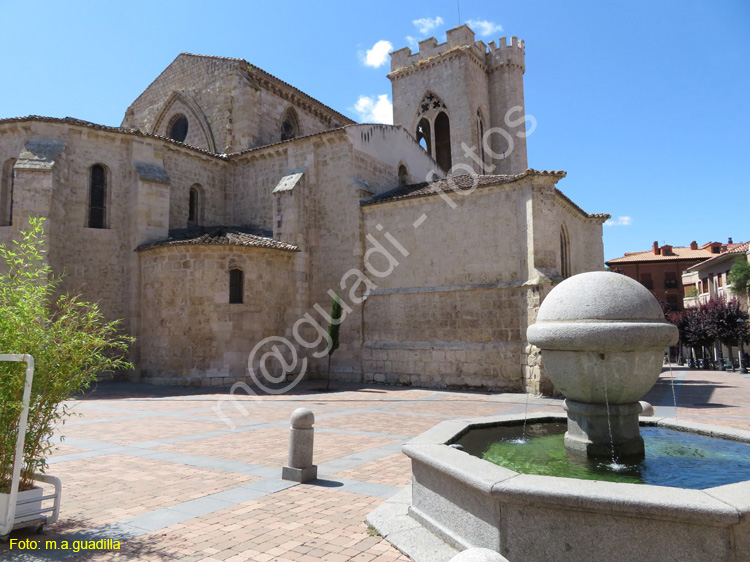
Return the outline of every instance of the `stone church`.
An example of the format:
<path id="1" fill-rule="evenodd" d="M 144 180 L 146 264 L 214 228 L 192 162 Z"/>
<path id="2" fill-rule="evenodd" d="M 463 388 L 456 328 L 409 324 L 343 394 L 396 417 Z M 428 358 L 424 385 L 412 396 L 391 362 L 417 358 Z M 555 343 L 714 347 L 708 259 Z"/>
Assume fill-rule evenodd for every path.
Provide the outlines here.
<path id="1" fill-rule="evenodd" d="M 263 379 L 324 376 L 327 367 L 326 336 L 333 295 L 338 294 L 344 309 L 339 348 L 331 357 L 333 379 L 384 382 L 439 388 L 454 387 L 539 391 L 548 389 L 537 354 L 524 337 L 541 301 L 555 282 L 574 273 L 603 268 L 602 227 L 609 215 L 586 213 L 555 187 L 566 172 L 527 169 L 523 84 L 524 44 L 516 38 L 485 44 L 465 25 L 448 31 L 445 44 L 432 38 L 421 42 L 417 54 L 403 48 L 390 55 L 394 125 L 359 124 L 245 60 L 181 53 L 127 109 L 120 127 L 36 116 L 0 119 L 0 242 L 8 243 L 32 215 L 46 217 L 49 262 L 57 273 L 65 272 L 64 288 L 98 302 L 107 318 L 123 318 L 123 328 L 138 339 L 131 350 L 135 379 L 177 385 L 227 385 L 256 375 Z"/>

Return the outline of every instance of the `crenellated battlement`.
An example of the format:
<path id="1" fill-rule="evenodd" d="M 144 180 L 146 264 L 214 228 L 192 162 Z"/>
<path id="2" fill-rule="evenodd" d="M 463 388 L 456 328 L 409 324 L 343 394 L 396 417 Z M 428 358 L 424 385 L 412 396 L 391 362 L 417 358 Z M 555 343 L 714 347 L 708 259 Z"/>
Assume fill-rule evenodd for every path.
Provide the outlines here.
<path id="1" fill-rule="evenodd" d="M 506 64 L 511 64 L 520 67 L 523 71 L 525 68 L 525 45 L 523 40 L 520 40 L 516 37 L 511 37 L 511 41 L 509 46 L 506 37 L 501 37 L 496 45 L 495 41 L 489 42 L 489 49 L 486 55 L 487 64 L 490 69 Z"/>
<path id="2" fill-rule="evenodd" d="M 500 38 L 497 44 L 493 41 L 488 45 L 480 40 L 475 40 L 475 33 L 465 24 L 447 31 L 446 36 L 446 42 L 440 44 L 434 36 L 420 41 L 418 50 L 415 54 L 408 46 L 391 53 L 391 69 L 392 73 L 404 68 L 413 66 L 435 58 L 441 55 L 460 49 L 470 52 L 480 61 L 484 62 L 490 69 L 505 64 L 512 64 L 518 66 L 523 70 L 525 65 L 524 60 L 525 49 L 524 41 L 512 36 L 510 46 L 505 37 Z"/>

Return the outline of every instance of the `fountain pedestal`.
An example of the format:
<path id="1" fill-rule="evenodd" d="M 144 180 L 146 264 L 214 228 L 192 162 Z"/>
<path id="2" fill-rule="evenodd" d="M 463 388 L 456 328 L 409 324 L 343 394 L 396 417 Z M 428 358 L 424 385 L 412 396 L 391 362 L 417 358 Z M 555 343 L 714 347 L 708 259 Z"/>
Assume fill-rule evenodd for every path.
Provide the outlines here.
<path id="1" fill-rule="evenodd" d="M 564 438 L 565 448 L 570 451 L 592 457 L 638 458 L 644 456 L 644 443 L 639 431 L 639 415 L 642 409 L 640 403 L 613 404 L 608 407 L 601 404 L 592 404 L 566 399 L 564 405 L 568 418 L 568 428 Z"/>
<path id="2" fill-rule="evenodd" d="M 617 461 L 630 457 L 644 457 L 644 444 L 639 432 L 638 417 L 641 411 L 640 399 L 657 382 L 662 366 L 664 350 L 678 339 L 677 327 L 665 321 L 663 312 L 653 295 L 639 283 L 623 275 L 604 272 L 590 272 L 567 279 L 551 291 L 540 307 L 536 323 L 527 329 L 528 341 L 541 349 L 542 359 L 550 379 L 565 397 L 569 422 L 565 440 L 566 450 L 594 457 L 610 457 Z"/>

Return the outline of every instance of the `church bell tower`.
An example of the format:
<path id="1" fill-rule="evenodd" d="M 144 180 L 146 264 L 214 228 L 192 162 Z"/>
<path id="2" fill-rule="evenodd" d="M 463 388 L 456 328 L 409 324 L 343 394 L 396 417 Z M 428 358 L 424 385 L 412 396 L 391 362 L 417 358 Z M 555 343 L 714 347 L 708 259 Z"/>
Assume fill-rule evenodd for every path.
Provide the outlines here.
<path id="1" fill-rule="evenodd" d="M 466 24 L 447 31 L 447 42 L 439 44 L 434 37 L 419 42 L 419 51 L 413 54 L 408 47 L 391 53 L 391 71 L 388 76 L 392 83 L 394 123 L 408 130 L 446 173 L 457 175 L 469 173 L 482 174 L 517 174 L 527 170 L 526 125 L 523 86 L 525 63 L 524 43 L 514 36 L 508 45 L 505 37 L 487 44 L 476 40 L 474 32 Z"/>

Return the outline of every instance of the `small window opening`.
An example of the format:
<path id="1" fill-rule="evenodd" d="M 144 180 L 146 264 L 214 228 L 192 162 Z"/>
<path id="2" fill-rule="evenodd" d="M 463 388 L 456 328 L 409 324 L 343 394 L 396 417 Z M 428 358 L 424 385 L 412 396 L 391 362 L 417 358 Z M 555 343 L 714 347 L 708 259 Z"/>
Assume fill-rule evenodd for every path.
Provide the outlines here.
<path id="1" fill-rule="evenodd" d="M 403 186 L 407 185 L 408 181 L 408 172 L 406 166 L 402 164 L 402 165 L 399 166 L 398 171 L 398 176 L 399 186 Z"/>
<path id="2" fill-rule="evenodd" d="M 173 117 L 168 128 L 168 137 L 179 142 L 184 142 L 188 133 L 188 120 L 184 115 L 178 114 Z"/>
<path id="3" fill-rule="evenodd" d="M 102 165 L 96 164 L 91 167 L 90 172 L 90 190 L 89 213 L 88 227 L 101 229 L 106 228 L 106 170 Z"/>
<path id="4" fill-rule="evenodd" d="M 200 198 L 198 189 L 195 187 L 191 187 L 189 191 L 188 218 L 188 226 L 194 226 L 199 224 L 199 214 Z"/>
<path id="5" fill-rule="evenodd" d="M 12 224 L 13 205 L 14 169 L 15 159 L 9 159 L 3 165 L 0 189 L 0 226 L 8 226 Z"/>
<path id="6" fill-rule="evenodd" d="M 229 303 L 243 303 L 244 281 L 244 272 L 240 269 L 235 268 L 229 271 Z"/>

